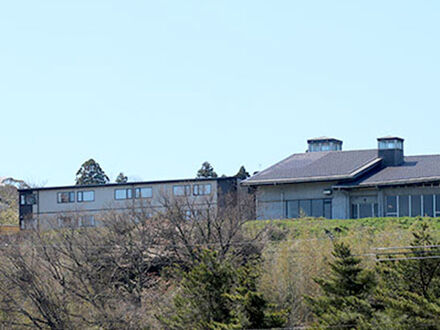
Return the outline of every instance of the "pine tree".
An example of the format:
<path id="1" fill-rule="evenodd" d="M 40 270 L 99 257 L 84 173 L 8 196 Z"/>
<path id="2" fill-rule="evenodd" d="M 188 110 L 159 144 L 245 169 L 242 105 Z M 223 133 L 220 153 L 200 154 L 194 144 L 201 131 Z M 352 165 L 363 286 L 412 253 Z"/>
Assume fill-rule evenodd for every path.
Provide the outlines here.
<path id="1" fill-rule="evenodd" d="M 246 170 L 244 166 L 241 166 L 239 170 L 235 176 L 238 178 L 242 180 L 244 180 L 249 177 L 250 177 L 250 175 Z"/>
<path id="2" fill-rule="evenodd" d="M 334 261 L 330 263 L 331 274 L 328 278 L 315 279 L 316 283 L 320 286 L 323 292 L 323 296 L 317 297 L 305 297 L 313 312 L 317 316 L 317 320 L 320 326 L 345 329 L 348 328 L 360 328 L 368 325 L 374 314 L 373 308 L 371 304 L 371 297 L 376 284 L 374 273 L 366 270 L 360 265 L 361 260 L 352 255 L 350 248 L 346 245 L 342 243 L 335 243 L 333 253 Z"/>
<path id="3" fill-rule="evenodd" d="M 101 184 L 105 184 L 109 182 L 109 178 L 108 177 L 97 162 L 93 159 L 89 159 L 89 160 L 83 163 L 79 169 L 76 174 L 76 185 L 82 185 Z"/>
<path id="4" fill-rule="evenodd" d="M 414 247 L 425 247 L 412 249 L 404 254 L 390 255 L 391 258 L 403 259 L 404 260 L 386 261 L 382 261 L 377 268 L 381 279 L 379 287 L 376 294 L 377 303 L 385 310 L 385 317 L 382 319 L 388 319 L 390 324 L 399 324 L 401 329 L 440 329 L 440 261 L 437 257 L 440 251 L 432 246 L 438 246 L 440 243 L 432 238 L 429 227 L 426 223 L 422 223 L 420 229 L 412 233 L 414 238 L 411 244 Z"/>
<path id="5" fill-rule="evenodd" d="M 216 172 L 214 170 L 212 166 L 209 162 L 205 161 L 202 165 L 202 167 L 198 170 L 197 175 L 198 178 L 217 178 L 218 176 Z"/>
<path id="6" fill-rule="evenodd" d="M 218 260 L 216 252 L 206 250 L 201 253 L 200 262 L 188 272 L 182 274 L 179 291 L 174 299 L 171 314 L 160 318 L 169 329 L 215 329 L 270 328 L 283 326 L 286 322 L 286 311 L 276 311 L 275 307 L 267 302 L 262 293 L 258 292 L 256 283 L 259 275 L 254 263 L 236 268 L 227 260 Z"/>
<path id="7" fill-rule="evenodd" d="M 128 177 L 123 174 L 125 173 L 121 172 L 120 172 L 115 181 L 115 182 L 120 184 L 127 183 L 128 181 Z"/>

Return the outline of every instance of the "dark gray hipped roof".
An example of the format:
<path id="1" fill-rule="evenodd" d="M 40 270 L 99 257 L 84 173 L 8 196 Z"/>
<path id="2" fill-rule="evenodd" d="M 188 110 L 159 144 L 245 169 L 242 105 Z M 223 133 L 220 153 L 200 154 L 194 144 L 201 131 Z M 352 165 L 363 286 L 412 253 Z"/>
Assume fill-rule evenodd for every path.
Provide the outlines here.
<path id="1" fill-rule="evenodd" d="M 316 181 L 326 181 L 348 179 L 353 179 L 363 173 L 371 167 L 382 160 L 378 156 L 378 150 L 337 151 L 315 152 L 295 154 L 245 180 L 242 184 L 253 185 L 283 183 L 307 182 Z"/>
<path id="2" fill-rule="evenodd" d="M 439 180 L 440 180 L 440 155 L 427 155 L 423 156 L 410 156 L 404 157 L 404 164 L 397 166 L 393 166 L 384 168 L 378 172 L 370 176 L 358 183 L 359 186 L 371 186 L 384 185 L 401 184 Z"/>

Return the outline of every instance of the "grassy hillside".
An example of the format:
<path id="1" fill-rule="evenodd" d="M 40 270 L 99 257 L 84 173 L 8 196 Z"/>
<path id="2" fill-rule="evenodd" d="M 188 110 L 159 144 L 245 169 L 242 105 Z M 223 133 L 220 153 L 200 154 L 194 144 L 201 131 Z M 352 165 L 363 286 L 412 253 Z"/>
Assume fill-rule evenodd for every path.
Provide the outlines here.
<path id="1" fill-rule="evenodd" d="M 277 241 L 281 241 L 287 238 L 292 239 L 329 237 L 329 232 L 335 237 L 344 237 L 362 234 L 374 235 L 385 232 L 398 233 L 406 232 L 416 227 L 423 221 L 430 223 L 434 232 L 440 232 L 440 218 L 418 217 L 406 217 L 398 218 L 394 217 L 392 218 L 375 218 L 353 219 L 344 220 L 336 219 L 335 220 L 310 218 L 296 219 L 272 220 L 256 220 L 247 223 L 247 228 L 252 232 L 258 231 L 264 228 L 269 228 L 272 233 L 272 240 Z"/>

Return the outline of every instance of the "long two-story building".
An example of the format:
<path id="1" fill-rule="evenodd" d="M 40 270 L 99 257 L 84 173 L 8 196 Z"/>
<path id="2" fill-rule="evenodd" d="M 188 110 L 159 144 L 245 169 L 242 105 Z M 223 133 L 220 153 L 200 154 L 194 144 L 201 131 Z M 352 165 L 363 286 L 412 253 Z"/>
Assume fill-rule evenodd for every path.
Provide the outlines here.
<path id="1" fill-rule="evenodd" d="M 440 155 L 404 156 L 404 139 L 390 136 L 377 139 L 378 145 L 376 149 L 342 151 L 342 140 L 325 137 L 308 140 L 308 150 L 304 153 L 294 154 L 247 179 L 241 184 L 256 187 L 256 211 L 258 219 L 271 219 L 294 218 L 306 216 L 340 219 L 359 218 L 378 216 L 394 217 L 399 216 L 440 216 Z"/>
<path id="2" fill-rule="evenodd" d="M 25 229 L 39 228 L 37 229 L 59 228 L 68 226 L 83 227 L 95 226 L 99 224 L 100 216 L 106 212 L 111 211 L 121 212 L 144 209 L 152 215 L 156 212 L 163 211 L 165 203 L 178 200 L 183 201 L 192 207 L 202 209 L 208 207 L 217 212 L 226 206 L 233 199 L 237 199 L 239 194 L 239 180 L 235 177 L 224 177 L 220 178 L 207 178 L 138 182 L 132 182 L 121 184 L 88 185 L 82 186 L 78 185 L 55 187 L 32 188 L 19 190 L 19 206 L 20 228 Z"/>

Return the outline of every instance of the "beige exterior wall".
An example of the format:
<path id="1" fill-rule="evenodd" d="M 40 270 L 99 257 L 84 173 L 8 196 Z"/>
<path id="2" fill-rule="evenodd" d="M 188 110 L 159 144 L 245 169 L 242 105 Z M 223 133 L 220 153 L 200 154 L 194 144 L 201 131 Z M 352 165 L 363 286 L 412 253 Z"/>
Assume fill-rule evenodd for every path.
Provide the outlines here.
<path id="1" fill-rule="evenodd" d="M 140 184 L 124 184 L 108 186 L 86 188 L 84 187 L 78 188 L 74 186 L 60 189 L 46 189 L 36 190 L 37 202 L 33 207 L 33 226 L 37 225 L 41 228 L 52 227 L 56 227 L 57 219 L 61 216 L 70 216 L 93 215 L 98 223 L 99 221 L 99 215 L 109 211 L 114 211 L 121 212 L 145 208 L 152 212 L 163 210 L 164 201 L 169 200 L 181 200 L 195 208 L 205 208 L 209 205 L 214 208 L 217 206 L 218 190 L 218 185 L 216 180 L 205 180 L 201 181 L 188 181 L 164 183 Z M 134 198 L 136 188 L 144 188 L 146 187 L 152 188 L 152 197 L 139 199 L 135 198 L 120 200 L 115 199 L 115 189 L 132 189 Z M 211 193 L 207 195 L 194 196 L 193 189 L 196 184 L 211 184 Z M 75 192 L 75 202 L 69 203 L 58 203 L 58 192 Z M 173 191 L 173 187 L 179 185 L 190 185 L 191 189 L 190 195 L 186 196 L 174 196 Z M 77 193 L 81 191 L 94 191 L 94 201 L 82 202 L 77 202 Z"/>

